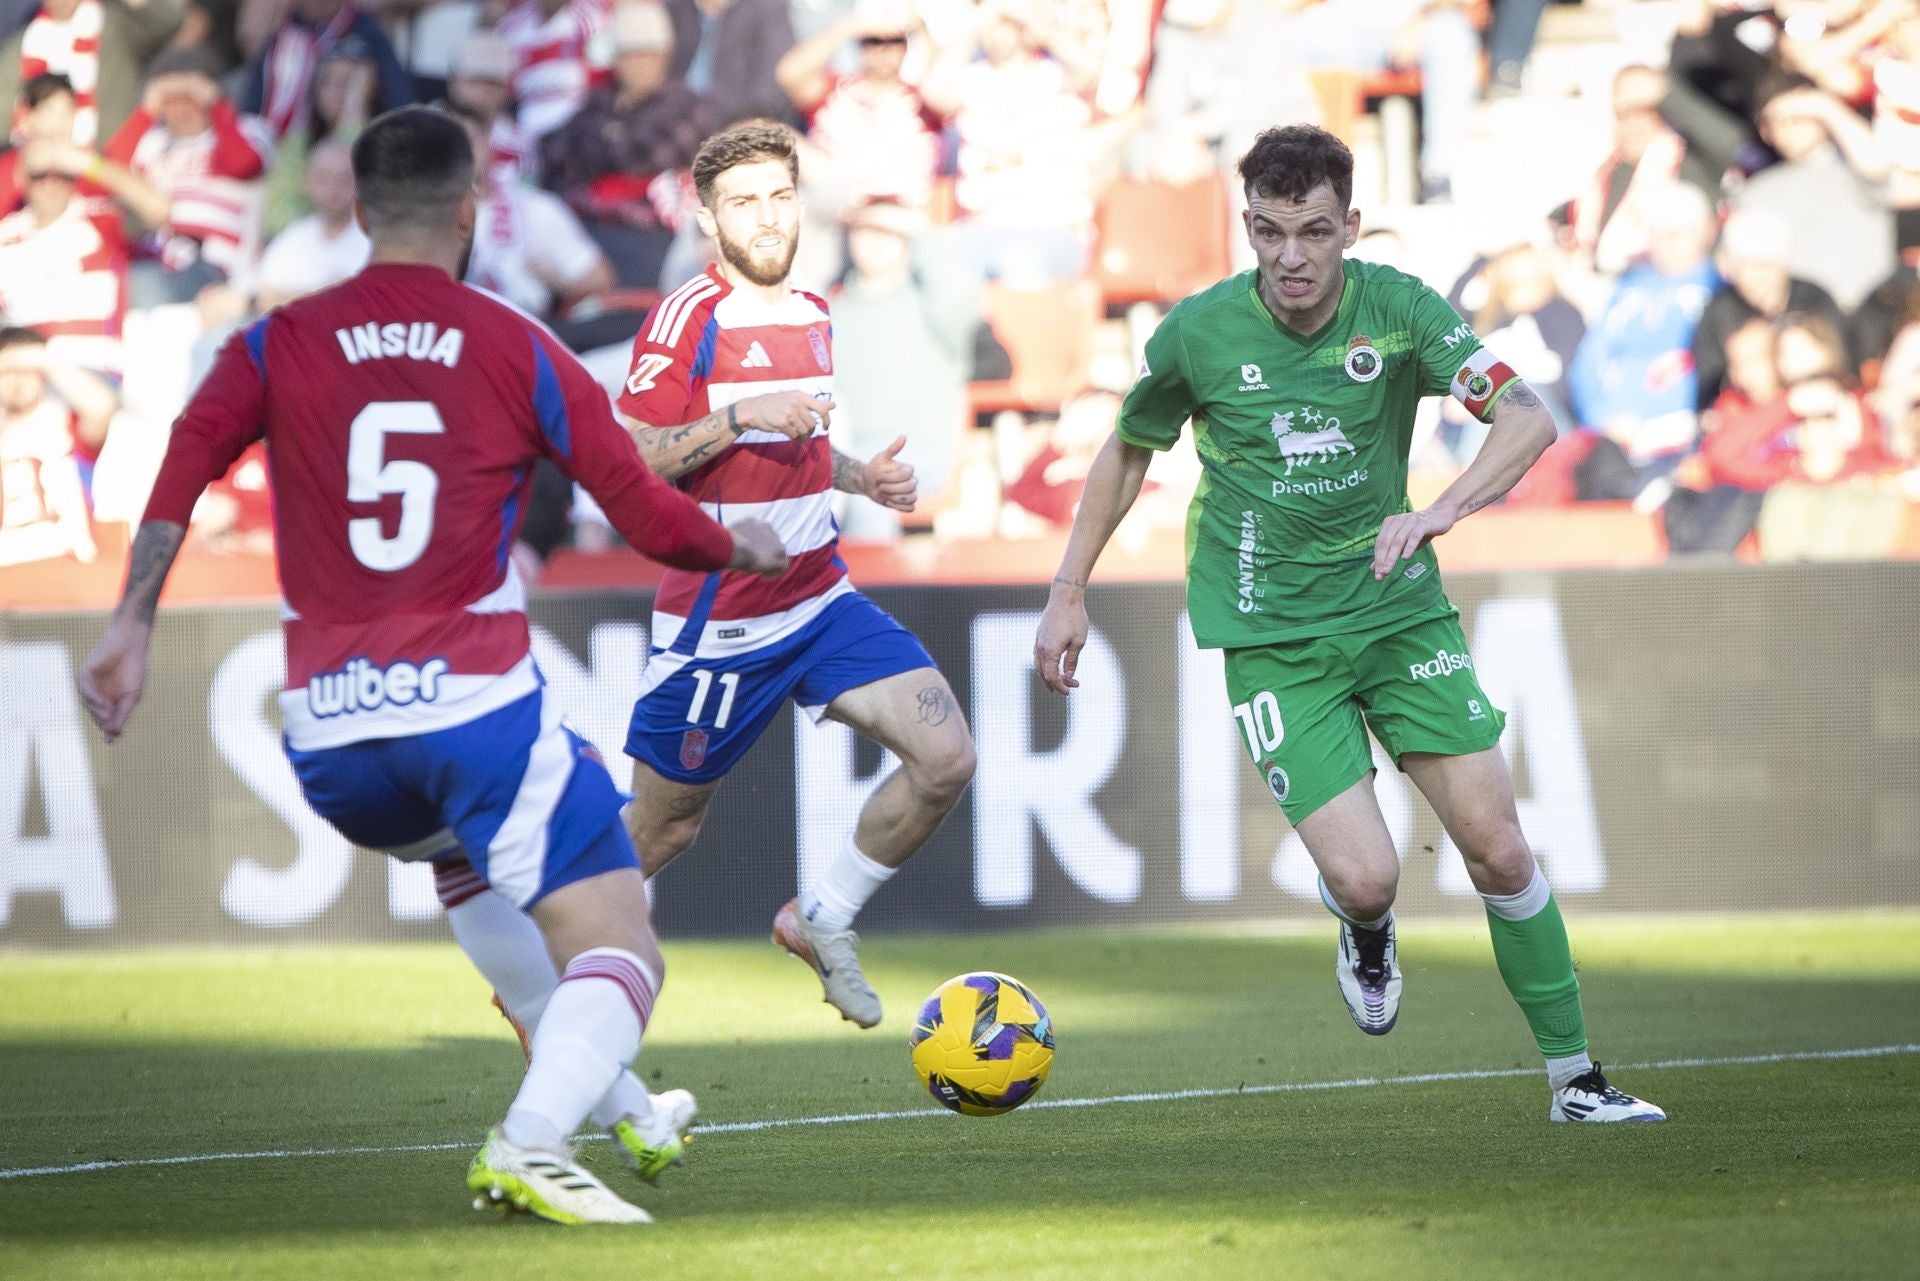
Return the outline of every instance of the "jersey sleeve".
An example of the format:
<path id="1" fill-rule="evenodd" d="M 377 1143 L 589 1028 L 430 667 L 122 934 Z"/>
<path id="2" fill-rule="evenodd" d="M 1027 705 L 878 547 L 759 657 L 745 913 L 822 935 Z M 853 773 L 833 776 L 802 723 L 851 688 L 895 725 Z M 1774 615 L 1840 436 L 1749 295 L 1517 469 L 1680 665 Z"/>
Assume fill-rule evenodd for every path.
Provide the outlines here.
<path id="1" fill-rule="evenodd" d="M 615 421 L 604 390 L 570 352 L 549 336 L 532 331 L 536 367 L 534 401 L 545 453 L 569 476 L 578 481 L 599 504 L 615 529 L 636 549 L 658 562 L 679 569 L 704 572 L 724 568 L 733 554 L 733 535 L 688 497 L 654 474 L 640 459 L 625 430 Z"/>
<path id="2" fill-rule="evenodd" d="M 700 317 L 679 317 L 674 294 L 667 297 L 648 314 L 636 336 L 627 377 L 617 400 L 618 409 L 626 416 L 653 427 L 679 426 L 688 421 L 695 396 L 695 363 L 699 336 L 703 328 Z"/>
<path id="3" fill-rule="evenodd" d="M 1486 349 L 1472 329 L 1437 292 L 1423 286 L 1416 292 L 1411 329 L 1422 372 L 1422 395 L 1451 394 L 1479 421 L 1490 421 L 1493 406 L 1519 378 L 1511 368 Z"/>
<path id="4" fill-rule="evenodd" d="M 265 413 L 264 350 L 268 321 L 263 319 L 233 334 L 222 347 L 212 367 L 172 429 L 165 456 L 147 504 L 143 520 L 186 524 L 196 501 L 207 486 L 224 475 L 249 445 L 262 437 Z"/>
<path id="5" fill-rule="evenodd" d="M 1139 377 L 1123 401 L 1116 430 L 1121 439 L 1136 446 L 1162 451 L 1173 447 L 1197 407 L 1186 369 L 1184 344 L 1179 333 L 1180 314 L 1178 308 L 1165 317 L 1148 340 Z"/>

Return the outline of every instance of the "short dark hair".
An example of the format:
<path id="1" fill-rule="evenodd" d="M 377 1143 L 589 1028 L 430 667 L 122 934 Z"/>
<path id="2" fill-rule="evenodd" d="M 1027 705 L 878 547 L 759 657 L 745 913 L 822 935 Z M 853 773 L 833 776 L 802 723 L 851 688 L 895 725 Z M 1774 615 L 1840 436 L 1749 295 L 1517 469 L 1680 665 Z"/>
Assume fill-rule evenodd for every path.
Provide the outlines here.
<path id="1" fill-rule="evenodd" d="M 351 150 L 358 199 L 372 235 L 391 230 L 431 230 L 449 225 L 462 197 L 473 187 L 476 160 L 465 128 L 447 113 L 424 106 L 407 106 L 379 115 L 364 129 Z"/>
<path id="2" fill-rule="evenodd" d="M 1817 83 L 1807 76 L 1783 67 L 1771 67 L 1762 73 L 1756 82 L 1754 92 L 1754 114 L 1756 121 L 1773 100 L 1788 93 L 1806 89 L 1818 88 Z"/>
<path id="3" fill-rule="evenodd" d="M 796 137 L 789 127 L 769 120 L 753 119 L 732 126 L 708 138 L 698 150 L 691 170 L 701 204 L 713 208 L 715 183 L 722 174 L 739 165 L 769 160 L 784 161 L 796 183 L 798 179 L 798 158 Z"/>
<path id="4" fill-rule="evenodd" d="M 162 51 L 149 62 L 146 69 L 146 79 L 150 81 L 161 76 L 187 74 L 199 75 L 218 82 L 222 71 L 219 61 L 211 52 L 201 46 L 169 48 Z"/>
<path id="5" fill-rule="evenodd" d="M 18 347 L 33 345 L 38 346 L 45 345 L 47 339 L 36 330 L 22 326 L 11 325 L 0 327 L 0 352 Z"/>
<path id="6" fill-rule="evenodd" d="M 52 98 L 63 94 L 78 99 L 70 78 L 63 73 L 43 72 L 30 77 L 22 87 L 22 100 L 27 109 L 32 110 Z"/>
<path id="7" fill-rule="evenodd" d="M 1353 186 L 1353 156 L 1348 147 L 1333 134 L 1315 125 L 1292 125 L 1264 130 L 1258 135 L 1251 149 L 1240 159 L 1238 170 L 1249 197 L 1255 196 L 1299 202 L 1323 182 L 1330 185 L 1343 210 L 1350 206 Z"/>

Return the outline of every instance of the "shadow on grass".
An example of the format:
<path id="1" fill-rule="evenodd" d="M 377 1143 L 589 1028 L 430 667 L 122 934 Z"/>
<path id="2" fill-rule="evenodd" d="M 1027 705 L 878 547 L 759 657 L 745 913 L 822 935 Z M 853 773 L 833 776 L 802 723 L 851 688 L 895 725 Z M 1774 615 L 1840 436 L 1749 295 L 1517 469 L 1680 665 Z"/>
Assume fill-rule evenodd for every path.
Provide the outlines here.
<path id="1" fill-rule="evenodd" d="M 468 1152 L 513 1096 L 522 1065 L 508 1036 L 443 1038 L 419 1047 L 310 1049 L 86 1036 L 83 1017 L 71 1037 L 14 1040 L 0 1048 L 0 1079 L 10 1083 L 0 1168 L 204 1153 L 461 1143 L 454 1150 L 127 1168 L 0 1181 L 0 1237 L 58 1242 L 245 1239 L 301 1234 L 406 1232 L 461 1223 L 460 1177 Z M 710 1023 L 682 1016 L 642 1054 L 643 1074 L 699 1093 L 705 1118 L 717 1122 L 925 1108 L 904 1049 L 905 996 L 956 970 L 991 964 L 1021 974 L 1046 996 L 1061 1027 L 1061 1054 L 1045 1098 L 1536 1065 L 1522 1025 L 1486 959 L 1456 945 L 1409 955 L 1406 1015 L 1392 1038 L 1361 1038 L 1333 994 L 1326 940 L 1094 935 L 1085 938 L 877 940 L 872 957 L 893 1009 L 878 1035 L 837 1028 L 814 1039 L 755 1040 L 750 1012 Z M 1441 1195 L 1527 1195 L 1542 1177 L 1593 1181 L 1596 1196 L 1621 1168 L 1587 1170 L 1596 1139 L 1586 1132 L 1541 1145 L 1545 1095 L 1537 1078 L 1023 1113 L 994 1122 L 935 1119 L 709 1136 L 648 1204 L 681 1219 L 890 1212 L 941 1207 L 1113 1206 L 1177 1196 L 1216 1205 L 1291 1205 L 1423 1188 Z M 1911 1132 L 1918 1062 L 1896 1059 L 1649 1074 L 1623 1082 L 1710 1126 L 1677 1124 L 1605 1140 L 1638 1178 L 1673 1178 L 1677 1197 L 1718 1160 L 1803 1178 L 1817 1170 L 1871 1179 L 1901 1167 L 1896 1135 Z M 1912 982 L 1821 977 L 1740 979 L 1640 970 L 1585 978 L 1600 1052 L 1629 1060 L 1730 1056 L 1920 1041 Z M 1768 1098 L 1817 1098 L 1814 1108 L 1749 1107 L 1756 1086 Z M 604 1143 L 585 1149 L 603 1174 L 618 1169 Z M 691 1001 L 718 982 L 696 976 L 683 985 Z"/>

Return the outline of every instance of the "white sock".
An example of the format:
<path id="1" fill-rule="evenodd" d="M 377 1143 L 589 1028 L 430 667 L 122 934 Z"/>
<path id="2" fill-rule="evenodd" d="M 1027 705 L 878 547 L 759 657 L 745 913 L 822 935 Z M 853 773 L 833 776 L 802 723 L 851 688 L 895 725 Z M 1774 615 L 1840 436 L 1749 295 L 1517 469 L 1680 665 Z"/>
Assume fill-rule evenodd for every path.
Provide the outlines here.
<path id="1" fill-rule="evenodd" d="M 1561 1088 L 1580 1076 L 1592 1070 L 1593 1064 L 1588 1054 L 1583 1052 L 1578 1054 L 1561 1058 L 1549 1058 L 1545 1060 L 1550 1086 L 1555 1089 Z"/>
<path id="2" fill-rule="evenodd" d="M 882 886 L 895 875 L 898 869 L 882 865 L 865 856 L 849 837 L 841 853 L 817 880 L 799 896 L 798 912 L 817 927 L 832 931 L 849 929 L 859 911 Z"/>
<path id="3" fill-rule="evenodd" d="M 533 919 L 486 886 L 467 864 L 436 865 L 436 884 L 455 940 L 501 999 L 509 1014 L 530 1034 L 536 1029 L 559 978 L 544 938 Z"/>
<path id="4" fill-rule="evenodd" d="M 1317 883 L 1321 900 L 1329 912 L 1344 922 L 1356 928 L 1375 931 L 1385 928 L 1392 919 L 1391 909 L 1372 921 L 1360 920 L 1356 919 L 1343 910 L 1331 894 L 1323 877 L 1318 877 Z"/>
<path id="5" fill-rule="evenodd" d="M 540 930 L 532 918 L 488 888 L 465 861 L 454 864 L 436 864 L 436 885 L 457 943 L 500 997 L 509 1014 L 532 1036 L 560 979 Z M 650 1094 L 631 1071 L 624 1071 L 590 1113 L 595 1124 L 606 1129 L 625 1117 L 645 1118 L 651 1114 Z"/>
<path id="6" fill-rule="evenodd" d="M 506 1140 L 519 1146 L 553 1150 L 562 1145 L 619 1078 L 638 1051 L 658 984 L 639 957 L 620 948 L 595 948 L 576 956 L 561 978 L 533 1035 L 531 1065 L 501 1129 Z"/>
<path id="7" fill-rule="evenodd" d="M 1495 916 L 1508 921 L 1522 921 L 1530 919 L 1545 909 L 1551 898 L 1550 885 L 1536 863 L 1530 883 L 1525 889 L 1510 895 L 1481 895 L 1488 911 Z"/>

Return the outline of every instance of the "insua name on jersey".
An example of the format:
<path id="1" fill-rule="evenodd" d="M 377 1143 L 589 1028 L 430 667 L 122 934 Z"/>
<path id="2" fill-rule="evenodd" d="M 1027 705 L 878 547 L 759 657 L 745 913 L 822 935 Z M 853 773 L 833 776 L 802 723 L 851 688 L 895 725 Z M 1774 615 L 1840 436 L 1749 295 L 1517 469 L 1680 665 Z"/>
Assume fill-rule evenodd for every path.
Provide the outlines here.
<path id="1" fill-rule="evenodd" d="M 463 344 L 464 333 L 458 328 L 441 329 L 433 322 L 381 323 L 373 322 L 335 330 L 336 337 L 349 364 L 376 359 L 406 357 L 411 359 L 436 361 L 451 369 L 457 365 Z"/>

